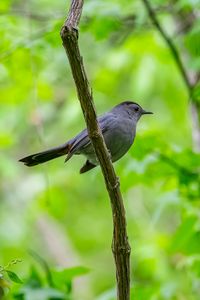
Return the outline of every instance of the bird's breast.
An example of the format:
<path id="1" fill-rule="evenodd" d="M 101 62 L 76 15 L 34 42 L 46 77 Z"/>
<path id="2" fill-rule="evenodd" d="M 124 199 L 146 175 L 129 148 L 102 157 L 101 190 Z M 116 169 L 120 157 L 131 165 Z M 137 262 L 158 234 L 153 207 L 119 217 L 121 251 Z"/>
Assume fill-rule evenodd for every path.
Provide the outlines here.
<path id="1" fill-rule="evenodd" d="M 111 154 L 113 163 L 115 161 L 116 161 L 122 157 L 129 149 L 133 143 L 135 135 L 135 127 L 132 121 L 126 119 L 126 120 L 118 122 L 115 127 L 114 125 L 111 132 L 107 132 L 104 136 L 107 147 L 109 150 Z"/>

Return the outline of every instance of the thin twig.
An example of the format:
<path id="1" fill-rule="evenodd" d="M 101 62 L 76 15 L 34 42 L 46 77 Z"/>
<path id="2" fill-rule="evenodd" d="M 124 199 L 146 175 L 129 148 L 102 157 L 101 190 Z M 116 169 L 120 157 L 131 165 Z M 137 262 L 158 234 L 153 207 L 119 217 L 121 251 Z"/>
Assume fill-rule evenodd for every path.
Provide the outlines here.
<path id="1" fill-rule="evenodd" d="M 72 0 L 67 20 L 65 22 L 61 30 L 61 36 L 70 64 L 77 91 L 78 96 L 81 106 L 87 127 L 89 136 L 91 140 L 103 174 L 106 186 L 110 199 L 112 210 L 114 231 L 113 229 L 113 236 L 112 249 L 115 260 L 116 267 L 117 287 L 117 300 L 130 300 L 130 248 L 127 235 L 126 224 L 125 211 L 118 178 L 117 178 L 107 149 L 100 129 L 97 120 L 93 99 L 92 91 L 89 84 L 85 70 L 82 57 L 80 53 L 78 42 L 78 29 L 77 29 L 81 16 L 83 5 L 83 0 Z"/>
<path id="2" fill-rule="evenodd" d="M 199 75 L 198 71 L 195 75 L 195 78 L 190 70 L 186 71 L 185 67 L 182 61 L 181 56 L 179 52 L 174 43 L 172 38 L 168 36 L 168 35 L 163 28 L 160 23 L 154 10 L 148 0 L 142 0 L 145 6 L 151 20 L 154 25 L 163 38 L 167 45 L 173 57 L 179 71 L 185 83 L 189 95 L 189 99 L 191 102 L 191 111 L 193 127 L 192 133 L 193 137 L 194 150 L 198 152 L 200 152 L 200 106 L 193 91 L 199 80 Z"/>
<path id="3" fill-rule="evenodd" d="M 175 61 L 180 72 L 187 88 L 188 90 L 189 95 L 191 98 L 193 87 L 191 84 L 188 76 L 183 63 L 180 56 L 178 51 L 175 45 L 172 40 L 165 31 L 158 20 L 155 12 L 148 1 L 149 0 L 142 0 L 148 12 L 150 18 L 152 22 L 157 29 L 160 33 L 163 38 L 167 44 Z"/>

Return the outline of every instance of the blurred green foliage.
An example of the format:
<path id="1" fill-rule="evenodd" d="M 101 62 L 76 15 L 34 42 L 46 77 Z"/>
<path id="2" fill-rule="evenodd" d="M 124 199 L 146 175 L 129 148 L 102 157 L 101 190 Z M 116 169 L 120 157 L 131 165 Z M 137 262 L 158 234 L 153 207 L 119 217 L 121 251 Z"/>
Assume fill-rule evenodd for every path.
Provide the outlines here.
<path id="1" fill-rule="evenodd" d="M 85 300 L 115 300 L 115 270 L 111 251 L 112 225 L 111 209 L 100 169 L 96 168 L 87 174 L 79 175 L 79 169 L 85 160 L 77 156 L 64 165 L 63 158 L 29 169 L 18 163 L 18 159 L 27 154 L 62 143 L 85 127 L 68 62 L 58 34 L 71 1 L 36 0 L 22 1 L 5 0 L 0 2 L 0 91 L 1 95 L 0 110 L 0 255 L 0 265 L 4 266 L 14 259 L 22 259 L 21 263 L 16 265 L 13 273 L 0 273 L 0 298 L 25 300 L 68 299 Z M 80 46 L 93 91 L 96 106 L 99 114 L 123 100 L 134 100 L 145 108 L 154 112 L 154 116 L 143 118 L 138 125 L 137 137 L 131 151 L 114 166 L 120 179 L 126 209 L 129 237 L 132 250 L 132 300 L 166 300 L 200 300 L 200 174 L 200 155 L 193 151 L 193 127 L 186 88 L 167 46 L 149 20 L 141 1 L 109 0 L 86 0 L 80 26 Z M 156 0 L 152 2 L 160 21 L 174 41 L 182 57 L 187 54 L 186 69 L 195 72 L 200 72 L 200 23 L 198 18 L 187 22 L 187 18 L 191 13 L 198 14 L 200 7 L 198 1 L 186 0 L 163 1 Z M 27 253 L 31 248 L 45 261 L 46 265 L 37 262 Z M 200 90 L 198 84 L 194 90 L 198 102 L 200 98 Z M 52 282 L 46 276 L 45 265 L 49 268 Z M 180 27 L 180 15 L 186 28 Z M 75 278 L 86 273 L 85 277 Z"/>

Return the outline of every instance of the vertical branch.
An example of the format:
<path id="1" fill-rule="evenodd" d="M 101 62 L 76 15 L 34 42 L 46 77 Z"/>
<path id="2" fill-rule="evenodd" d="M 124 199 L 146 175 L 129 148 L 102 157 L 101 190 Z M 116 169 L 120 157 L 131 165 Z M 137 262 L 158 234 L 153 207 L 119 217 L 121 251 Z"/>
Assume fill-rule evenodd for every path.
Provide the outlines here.
<path id="1" fill-rule="evenodd" d="M 117 300 L 130 300 L 130 248 L 127 235 L 126 224 L 125 211 L 118 178 L 117 178 L 107 149 L 100 129 L 97 120 L 92 93 L 87 77 L 83 62 L 83 59 L 80 53 L 78 42 L 78 31 L 77 27 L 79 23 L 83 6 L 83 0 L 72 0 L 67 20 L 65 22 L 61 30 L 61 38 L 70 63 L 72 73 L 76 87 L 78 96 L 85 120 L 87 127 L 89 136 L 91 140 L 103 174 L 107 190 L 110 198 L 113 220 L 113 236 L 112 249 L 116 266 L 117 290 Z"/>

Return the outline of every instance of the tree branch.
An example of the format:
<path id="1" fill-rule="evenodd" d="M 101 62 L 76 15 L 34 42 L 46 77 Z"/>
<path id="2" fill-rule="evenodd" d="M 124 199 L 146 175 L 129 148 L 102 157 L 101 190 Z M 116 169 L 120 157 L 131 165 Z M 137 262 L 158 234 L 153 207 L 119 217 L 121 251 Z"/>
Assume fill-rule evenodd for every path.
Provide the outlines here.
<path id="1" fill-rule="evenodd" d="M 125 211 L 118 178 L 117 178 L 107 149 L 100 129 L 97 120 L 97 118 L 93 101 L 92 91 L 89 84 L 80 52 L 78 42 L 78 31 L 77 27 L 81 16 L 83 5 L 83 0 L 72 0 L 67 20 L 65 22 L 61 30 L 61 38 L 71 66 L 72 73 L 76 86 L 78 96 L 87 127 L 89 136 L 91 140 L 103 174 L 106 186 L 110 199 L 112 209 L 113 221 L 113 236 L 112 249 L 116 266 L 117 290 L 118 300 L 130 300 L 130 248 L 127 235 L 126 226 Z"/>
<path id="2" fill-rule="evenodd" d="M 192 85 L 191 85 L 186 71 L 179 54 L 177 49 L 172 40 L 164 30 L 158 20 L 156 14 L 148 1 L 149 0 L 142 0 L 145 6 L 151 20 L 154 25 L 160 33 L 163 38 L 167 44 L 175 61 L 180 72 L 187 88 L 188 90 L 189 95 L 191 96 L 192 90 Z"/>
<path id="3" fill-rule="evenodd" d="M 194 95 L 193 91 L 195 86 L 197 83 L 199 78 L 199 74 L 190 74 L 193 73 L 189 71 L 187 72 L 181 59 L 180 53 L 179 52 L 174 43 L 172 38 L 170 38 L 163 28 L 158 20 L 155 12 L 148 0 L 142 0 L 152 22 L 159 32 L 168 46 L 170 50 L 179 71 L 185 83 L 187 90 L 188 90 L 189 98 L 191 101 L 191 111 L 193 127 L 192 135 L 193 139 L 194 149 L 195 151 L 200 152 L 200 106 Z"/>

